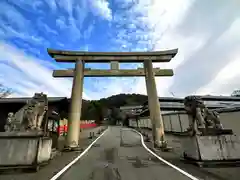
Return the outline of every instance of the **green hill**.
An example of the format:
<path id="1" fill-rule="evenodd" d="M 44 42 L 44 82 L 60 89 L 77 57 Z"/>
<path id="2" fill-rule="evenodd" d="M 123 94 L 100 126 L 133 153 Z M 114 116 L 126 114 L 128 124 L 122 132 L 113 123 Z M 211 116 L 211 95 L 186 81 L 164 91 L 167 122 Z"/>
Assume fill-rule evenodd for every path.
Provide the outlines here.
<path id="1" fill-rule="evenodd" d="M 117 109 L 121 106 L 132 105 L 140 105 L 147 101 L 147 97 L 146 95 L 136 94 L 117 94 L 119 95 L 114 95 L 107 98 L 103 98 L 99 100 L 95 100 L 91 101 L 83 100 L 82 109 L 82 118 L 80 119 L 94 119 L 98 121 L 100 121 L 105 117 L 107 116 L 110 110 L 114 110 L 113 111 Z"/>

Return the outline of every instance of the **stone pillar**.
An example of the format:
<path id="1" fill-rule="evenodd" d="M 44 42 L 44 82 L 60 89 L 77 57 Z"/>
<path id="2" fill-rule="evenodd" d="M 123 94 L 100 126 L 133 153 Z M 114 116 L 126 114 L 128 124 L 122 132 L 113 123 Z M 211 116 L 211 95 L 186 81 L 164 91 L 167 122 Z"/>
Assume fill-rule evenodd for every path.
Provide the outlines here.
<path id="1" fill-rule="evenodd" d="M 157 93 L 157 91 L 155 79 L 155 75 L 154 75 L 152 62 L 151 60 L 147 60 L 145 61 L 144 62 L 144 67 L 146 84 L 148 97 L 148 104 L 150 113 L 150 117 L 152 124 L 152 130 L 153 136 L 154 146 L 162 147 L 166 145 L 165 140 L 164 133 L 164 129 L 162 117 L 160 109 L 160 105 Z"/>
<path id="2" fill-rule="evenodd" d="M 119 62 L 117 61 L 112 61 L 110 62 L 111 66 L 111 70 L 119 70 Z"/>
<path id="3" fill-rule="evenodd" d="M 66 143 L 66 148 L 75 149 L 73 148 L 78 148 L 79 143 L 80 125 L 81 112 L 82 100 L 83 83 L 84 73 L 84 62 L 81 60 L 77 60 L 75 65 L 75 69 L 72 88 L 71 100 L 69 116 L 68 125 L 68 129 Z"/>

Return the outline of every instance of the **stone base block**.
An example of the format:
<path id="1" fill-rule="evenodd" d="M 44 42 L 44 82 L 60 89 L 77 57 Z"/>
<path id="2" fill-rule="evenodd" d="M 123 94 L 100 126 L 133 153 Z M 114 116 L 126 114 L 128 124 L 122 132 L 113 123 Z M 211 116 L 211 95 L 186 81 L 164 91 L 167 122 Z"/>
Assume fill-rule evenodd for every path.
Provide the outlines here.
<path id="1" fill-rule="evenodd" d="M 28 166 L 36 166 L 42 163 L 49 161 L 51 157 L 52 141 L 50 138 L 44 137 L 39 136 L 39 134 L 35 134 L 30 133 L 29 136 L 25 134 L 21 137 L 18 133 L 15 137 L 14 134 L 0 136 L 0 167 L 7 167 Z"/>
<path id="2" fill-rule="evenodd" d="M 225 160 L 229 161 L 234 160 L 240 160 L 240 139 L 238 136 L 234 135 L 227 135 L 205 136 L 197 136 L 196 134 L 196 136 L 184 138 L 182 143 L 183 147 L 183 149 L 184 157 L 187 158 L 198 161 L 221 161 Z"/>

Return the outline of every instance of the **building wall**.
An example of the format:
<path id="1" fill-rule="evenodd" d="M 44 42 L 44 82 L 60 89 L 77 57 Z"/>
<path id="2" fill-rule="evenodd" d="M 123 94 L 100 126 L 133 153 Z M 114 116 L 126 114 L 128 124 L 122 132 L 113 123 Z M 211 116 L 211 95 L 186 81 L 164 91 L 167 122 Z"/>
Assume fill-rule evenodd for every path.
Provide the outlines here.
<path id="1" fill-rule="evenodd" d="M 220 118 L 222 123 L 225 128 L 227 128 L 232 129 L 235 134 L 240 135 L 240 111 L 234 111 L 236 112 L 232 112 L 226 113 L 228 112 L 221 113 L 221 117 Z"/>
<path id="2" fill-rule="evenodd" d="M 163 119 L 164 126 L 165 132 L 171 132 L 178 133 L 185 132 L 189 126 L 188 115 L 184 112 L 172 112 L 174 113 L 170 113 L 164 114 L 162 115 Z M 224 112 L 220 113 L 220 120 L 224 127 L 224 128 L 228 129 L 232 129 L 235 134 L 240 136 L 240 110 L 236 111 L 234 111 Z M 143 117 L 145 118 L 140 118 L 139 123 L 139 127 L 151 128 L 152 126 L 149 117 Z M 131 118 L 130 125 L 131 126 L 136 127 L 137 125 L 136 121 L 132 119 Z"/>

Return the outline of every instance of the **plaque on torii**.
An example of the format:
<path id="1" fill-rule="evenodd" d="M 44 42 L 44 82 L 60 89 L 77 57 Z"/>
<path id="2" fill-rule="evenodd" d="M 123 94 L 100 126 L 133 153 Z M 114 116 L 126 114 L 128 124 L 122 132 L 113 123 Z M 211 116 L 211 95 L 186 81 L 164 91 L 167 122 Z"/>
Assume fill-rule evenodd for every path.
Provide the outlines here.
<path id="1" fill-rule="evenodd" d="M 73 83 L 72 88 L 70 112 L 69 111 L 68 130 L 67 137 L 66 146 L 71 149 L 78 147 L 78 143 L 80 130 L 81 105 L 82 101 L 83 81 L 83 77 L 131 77 L 135 76 L 138 77 L 143 76 L 145 77 L 147 90 L 150 114 L 150 118 L 152 122 L 153 136 L 154 145 L 160 147 L 166 147 L 166 144 L 164 136 L 164 131 L 161 113 L 160 110 L 160 105 L 158 99 L 157 91 L 156 87 L 155 76 L 173 76 L 173 69 L 167 69 L 153 68 L 152 62 L 169 62 L 177 53 L 179 49 L 168 50 L 164 51 L 142 52 L 95 52 L 73 51 L 66 51 L 60 50 L 48 49 L 48 54 L 58 62 L 64 63 L 75 63 L 75 69 L 59 70 L 53 70 L 53 77 L 60 78 L 73 77 Z M 111 69 L 107 70 L 101 69 L 96 69 L 84 68 L 85 63 L 111 63 Z M 119 63 L 143 63 L 143 68 L 133 69 L 119 69 Z"/>

